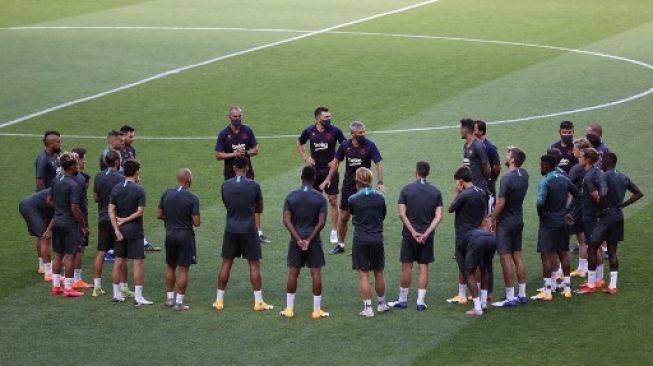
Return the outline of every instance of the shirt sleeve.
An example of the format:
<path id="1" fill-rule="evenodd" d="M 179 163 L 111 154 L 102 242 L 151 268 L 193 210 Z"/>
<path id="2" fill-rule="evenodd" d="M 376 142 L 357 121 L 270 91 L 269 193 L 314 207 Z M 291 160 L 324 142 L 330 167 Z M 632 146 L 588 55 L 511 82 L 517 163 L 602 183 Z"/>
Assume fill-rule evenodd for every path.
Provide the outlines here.
<path id="1" fill-rule="evenodd" d="M 343 161 L 345 158 L 345 152 L 344 148 L 342 144 L 340 144 L 336 152 L 335 156 L 336 160 L 341 161 Z"/>
<path id="2" fill-rule="evenodd" d="M 257 182 L 256 184 L 256 195 L 255 200 L 257 203 L 263 201 L 263 198 L 261 189 L 260 184 L 259 186 Z"/>
<path id="3" fill-rule="evenodd" d="M 373 163 L 377 163 L 383 160 L 379 150 L 378 150 L 377 146 L 373 143 L 372 143 L 370 148 L 370 152 L 372 159 L 375 162 Z"/>
<path id="4" fill-rule="evenodd" d="M 454 200 L 451 205 L 451 209 L 454 211 L 457 211 L 463 204 L 466 199 L 466 196 L 464 192 L 462 192 L 458 194 Z"/>
<path id="5" fill-rule="evenodd" d="M 138 207 L 145 207 L 146 205 L 146 194 L 144 189 L 140 189 L 137 202 L 138 202 Z"/>
<path id="6" fill-rule="evenodd" d="M 109 198 L 109 204 L 115 205 L 116 187 L 115 185 L 111 190 L 111 192 Z"/>
<path id="7" fill-rule="evenodd" d="M 249 138 L 248 142 L 251 149 L 252 148 L 257 147 L 258 143 L 253 130 L 250 127 L 249 132 Z"/>
<path id="8" fill-rule="evenodd" d="M 441 207 L 443 206 L 443 202 L 442 195 L 439 191 L 437 192 L 436 207 Z"/>
<path id="9" fill-rule="evenodd" d="M 579 194 L 579 190 L 578 189 L 573 183 L 571 180 L 567 179 L 567 192 L 571 194 L 571 195 L 575 197 Z"/>
<path id="10" fill-rule="evenodd" d="M 309 136 L 308 128 L 303 130 L 298 139 L 299 143 L 302 145 L 306 144 L 310 137 Z"/>
<path id="11" fill-rule="evenodd" d="M 487 156 L 490 164 L 492 166 L 499 164 L 500 164 L 500 159 L 496 146 L 492 145 L 489 145 L 487 152 Z"/>
<path id="12" fill-rule="evenodd" d="M 36 179 L 44 179 L 47 174 L 47 160 L 43 154 L 42 154 L 37 157 L 35 168 L 36 172 L 35 170 Z"/>
<path id="13" fill-rule="evenodd" d="M 481 161 L 482 165 L 488 162 L 488 157 L 483 144 L 480 140 L 475 140 L 475 141 L 479 142 L 474 144 L 474 148 L 475 152 Z"/>
<path id="14" fill-rule="evenodd" d="M 69 199 L 70 204 L 80 204 L 82 201 L 82 194 L 83 196 L 82 188 L 80 185 L 75 182 L 72 182 L 75 184 L 71 187 Z"/>
<path id="15" fill-rule="evenodd" d="M 398 204 L 407 204 L 407 196 L 405 191 L 406 189 L 407 188 L 403 188 L 400 193 L 399 196 L 398 200 Z"/>
<path id="16" fill-rule="evenodd" d="M 500 186 L 499 190 L 498 197 L 504 198 L 507 196 L 509 179 L 508 177 L 504 175 L 501 179 L 500 182 Z"/>
<path id="17" fill-rule="evenodd" d="M 322 201 L 320 207 L 320 211 L 318 212 L 326 214 L 327 212 L 327 200 L 323 197 L 322 196 Z"/>
<path id="18" fill-rule="evenodd" d="M 537 201 L 537 207 L 542 207 L 545 203 L 548 191 L 547 185 L 546 183 L 546 179 L 542 179 L 539 184 L 538 186 Z"/>
<path id="19" fill-rule="evenodd" d="M 354 214 L 355 208 L 354 200 L 352 200 L 353 195 L 348 198 L 348 204 L 349 212 L 352 216 Z"/>
<path id="20" fill-rule="evenodd" d="M 345 142 L 345 137 L 343 132 L 341 131 L 343 130 L 338 129 L 338 131 L 336 135 L 336 138 L 339 144 L 341 144 L 344 140 Z"/>
<path id="21" fill-rule="evenodd" d="M 216 152 L 224 152 L 224 136 L 223 132 L 220 132 L 218 135 L 216 142 L 215 149 Z"/>
<path id="22" fill-rule="evenodd" d="M 163 210 L 164 208 L 163 202 L 165 197 L 167 193 L 167 192 L 168 191 L 164 192 L 161 196 L 159 201 L 158 208 L 159 209 Z"/>
<path id="23" fill-rule="evenodd" d="M 194 216 L 200 215 L 200 204 L 199 199 L 197 196 L 193 196 L 192 201 L 191 211 L 191 215 Z"/>
<path id="24" fill-rule="evenodd" d="M 586 192 L 591 193 L 597 190 L 597 188 L 595 184 L 592 179 L 593 178 L 590 174 L 590 176 L 586 176 L 584 180 L 583 181 L 583 188 Z"/>
<path id="25" fill-rule="evenodd" d="M 290 195 L 288 195 L 285 199 L 284 201 L 283 210 L 286 211 L 291 211 L 291 210 Z"/>

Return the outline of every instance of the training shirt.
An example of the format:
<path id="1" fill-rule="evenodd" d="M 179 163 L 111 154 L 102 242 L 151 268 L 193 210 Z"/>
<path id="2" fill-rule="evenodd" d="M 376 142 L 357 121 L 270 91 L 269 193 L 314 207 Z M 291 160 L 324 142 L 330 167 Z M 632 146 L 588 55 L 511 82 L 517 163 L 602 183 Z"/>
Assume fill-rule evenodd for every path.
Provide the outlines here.
<path id="1" fill-rule="evenodd" d="M 424 179 L 417 179 L 417 180 L 403 187 L 399 195 L 398 204 L 402 204 L 406 205 L 406 215 L 411 224 L 416 231 L 422 233 L 426 231 L 435 217 L 435 212 L 437 208 L 443 206 L 442 194 L 438 188 L 432 185 Z M 410 233 L 404 224 L 403 235 L 410 235 Z"/>
<path id="2" fill-rule="evenodd" d="M 109 203 L 115 205 L 116 209 L 116 217 L 125 218 L 131 215 L 137 211 L 139 207 L 146 207 L 146 194 L 144 188 L 137 183 L 126 180 L 114 186 L 110 194 Z M 134 220 L 123 224 L 119 228 L 124 237 L 128 238 L 139 239 L 144 237 L 143 220 L 142 216 Z"/>
<path id="3" fill-rule="evenodd" d="M 48 218 L 52 218 L 54 211 L 53 207 L 47 203 L 47 198 L 51 191 L 51 188 L 46 188 L 46 189 L 39 191 L 33 193 L 25 197 L 21 202 L 21 206 L 27 209 L 32 209 L 37 211 L 41 213 L 44 217 Z"/>
<path id="4" fill-rule="evenodd" d="M 374 142 L 368 139 L 366 139 L 356 147 L 350 139 L 342 142 L 339 146 L 336 153 L 335 158 L 340 162 L 344 160 L 346 169 L 343 181 L 343 187 L 352 188 L 356 187 L 355 176 L 356 170 L 361 167 L 371 168 L 372 160 L 376 164 L 382 161 L 382 157 Z"/>
<path id="5" fill-rule="evenodd" d="M 607 187 L 607 193 L 604 199 L 604 212 L 614 215 L 618 219 L 623 220 L 622 205 L 624 201 L 626 191 L 633 193 L 637 192 L 638 188 L 630 178 L 615 169 L 610 169 L 604 173 L 604 175 Z"/>
<path id="6" fill-rule="evenodd" d="M 581 200 L 582 218 L 584 222 L 592 222 L 597 220 L 599 215 L 601 212 L 601 205 L 593 200 L 591 196 L 591 192 L 598 191 L 600 196 L 603 197 L 607 194 L 607 188 L 603 172 L 597 167 L 593 166 L 590 170 L 587 171 L 582 181 L 582 195 Z"/>
<path id="7" fill-rule="evenodd" d="M 498 218 L 498 224 L 501 225 L 511 226 L 517 224 L 523 223 L 523 202 L 528 189 L 528 184 L 529 176 L 527 170 L 518 167 L 516 170 L 509 172 L 502 177 L 500 181 L 500 187 L 498 197 L 501 197 L 505 199 L 505 205 L 503 210 Z"/>
<path id="8" fill-rule="evenodd" d="M 387 210 L 385 200 L 383 194 L 371 188 L 367 187 L 361 189 L 355 194 L 349 197 L 348 202 L 354 228 L 354 232 L 353 239 L 355 244 L 362 245 L 383 245 L 383 222 L 386 216 Z"/>
<path id="9" fill-rule="evenodd" d="M 476 186 L 472 186 L 464 190 L 457 195 L 451 206 L 455 214 L 455 219 L 454 224 L 455 228 L 456 240 L 458 242 L 462 240 L 468 231 L 479 228 L 487 210 L 487 199 L 486 195 L 482 189 Z"/>
<path id="10" fill-rule="evenodd" d="M 222 129 L 218 134 L 215 147 L 216 152 L 232 153 L 239 148 L 251 149 L 258 145 L 256 138 L 252 129 L 246 125 L 242 124 L 239 128 L 238 132 L 234 132 L 230 126 L 230 125 Z M 233 168 L 235 158 L 229 158 L 224 160 L 224 169 L 223 173 L 225 181 L 236 176 Z M 248 178 L 253 179 L 254 175 L 253 167 L 249 155 L 244 155 L 248 160 L 248 165 L 249 169 L 247 173 Z"/>
<path id="11" fill-rule="evenodd" d="M 35 163 L 35 173 L 36 179 L 43 179 L 46 188 L 50 187 L 53 181 L 57 175 L 59 171 L 59 154 L 55 153 L 50 155 L 47 150 L 43 150 L 37 157 Z"/>
<path id="12" fill-rule="evenodd" d="M 95 176 L 93 192 L 97 195 L 98 201 L 98 221 L 103 222 L 111 221 L 108 214 L 108 208 L 110 195 L 113 188 L 114 187 L 125 180 L 124 176 L 107 168 L 106 170 L 100 172 Z"/>
<path id="13" fill-rule="evenodd" d="M 569 212 L 567 208 L 567 193 L 577 196 L 579 194 L 578 190 L 569 179 L 555 170 L 550 172 L 542 178 L 538 186 L 537 201 L 537 210 L 540 221 L 540 226 L 544 227 L 557 228 L 566 227 L 565 217 Z"/>
<path id="14" fill-rule="evenodd" d="M 317 225 L 319 220 L 319 215 L 322 213 L 326 215 L 327 211 L 327 202 L 323 195 L 313 188 L 308 186 L 305 186 L 289 193 L 285 199 L 284 204 L 284 211 L 289 211 L 291 214 L 291 221 L 301 238 L 305 239 L 311 234 Z M 319 232 L 315 238 L 319 241 Z"/>
<path id="15" fill-rule="evenodd" d="M 255 208 L 258 202 L 263 200 L 261 189 L 258 183 L 246 177 L 237 176 L 223 182 L 221 190 L 221 194 L 223 202 L 227 210 L 226 224 L 225 231 L 231 233 L 257 233 L 255 221 Z"/>
<path id="16" fill-rule="evenodd" d="M 568 174 L 572 168 L 574 166 L 578 164 L 578 160 L 573 154 L 573 143 L 568 144 L 567 146 L 562 146 L 562 141 L 558 141 L 552 144 L 551 144 L 550 148 L 555 148 L 561 151 L 561 159 L 557 165 Z"/>
<path id="17" fill-rule="evenodd" d="M 337 127 L 333 125 L 330 125 L 320 132 L 316 126 L 317 125 L 311 125 L 302 132 L 298 139 L 301 145 L 303 145 L 310 141 L 310 148 L 311 156 L 315 162 L 315 166 L 316 170 L 329 170 L 328 164 L 335 158 L 336 145 L 342 143 L 345 139 L 343 132 Z"/>
<path id="18" fill-rule="evenodd" d="M 164 222 L 166 230 L 186 230 L 193 231 L 193 222 L 192 217 L 200 214 L 200 206 L 198 196 L 185 187 L 180 186 L 166 190 L 161 197 L 158 208 L 163 210 L 165 214 Z"/>
<path id="19" fill-rule="evenodd" d="M 72 176 L 61 175 L 57 177 L 56 181 L 51 190 L 51 194 L 54 204 L 54 208 L 53 225 L 60 228 L 73 228 L 78 225 L 78 224 L 73 215 L 71 208 L 71 204 L 80 204 L 82 195 L 81 194 L 81 187 Z"/>
<path id="20" fill-rule="evenodd" d="M 463 146 L 463 165 L 469 167 L 472 173 L 472 183 L 476 186 L 484 190 L 488 189 L 486 177 L 483 174 L 483 165 L 489 162 L 483 142 L 476 137 L 469 146 L 466 142 Z"/>

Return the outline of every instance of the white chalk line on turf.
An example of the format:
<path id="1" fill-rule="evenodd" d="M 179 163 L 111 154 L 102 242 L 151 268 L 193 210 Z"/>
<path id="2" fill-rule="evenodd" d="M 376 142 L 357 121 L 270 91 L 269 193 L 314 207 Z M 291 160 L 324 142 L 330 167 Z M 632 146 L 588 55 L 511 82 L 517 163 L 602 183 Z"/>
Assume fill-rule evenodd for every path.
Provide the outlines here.
<path id="1" fill-rule="evenodd" d="M 0 28 L 0 31 L 28 31 L 32 30 L 36 31 L 41 30 L 123 30 L 162 31 L 206 31 L 261 32 L 284 33 L 305 33 L 318 32 L 315 30 L 303 30 L 295 29 L 273 28 L 254 28 L 232 27 L 195 27 L 173 26 L 26 26 L 24 27 L 12 27 Z"/>
<path id="2" fill-rule="evenodd" d="M 400 13 L 428 5 L 436 3 L 441 0 L 428 0 L 419 3 L 373 15 L 310 32 L 273 42 L 217 57 L 197 63 L 180 67 L 163 72 L 138 81 L 115 88 L 89 96 L 81 98 L 61 104 L 5 122 L 0 124 L 0 128 L 4 128 L 48 113 L 109 95 L 178 73 L 243 55 L 278 46 L 332 31 L 349 26 L 358 24 L 383 17 Z"/>

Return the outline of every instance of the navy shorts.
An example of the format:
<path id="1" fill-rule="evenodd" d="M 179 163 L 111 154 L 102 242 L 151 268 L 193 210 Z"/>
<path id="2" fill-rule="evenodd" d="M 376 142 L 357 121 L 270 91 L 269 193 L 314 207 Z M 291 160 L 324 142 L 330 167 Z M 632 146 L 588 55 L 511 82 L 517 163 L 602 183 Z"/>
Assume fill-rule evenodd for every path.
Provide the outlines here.
<path id="1" fill-rule="evenodd" d="M 165 246 L 166 256 L 166 263 L 171 266 L 191 267 L 189 266 L 197 263 L 196 258 L 196 246 L 194 234 L 193 230 L 170 230 L 166 232 Z"/>
<path id="2" fill-rule="evenodd" d="M 547 254 L 552 254 L 560 252 L 569 251 L 569 233 L 567 227 L 556 228 L 544 227 L 540 227 L 538 231 L 538 242 L 537 246 L 540 253 Z"/>
<path id="3" fill-rule="evenodd" d="M 21 204 L 19 206 L 19 210 L 25 221 L 27 225 L 28 231 L 30 235 L 39 238 L 43 235 L 51 218 L 45 217 L 42 213 L 35 209 L 28 208 Z"/>
<path id="4" fill-rule="evenodd" d="M 314 268 L 322 268 L 325 264 L 325 260 L 321 240 L 317 239 L 310 243 L 307 250 L 301 250 L 298 246 L 295 240 L 290 239 L 287 257 L 287 263 L 288 267 L 299 268 L 303 267 Z"/>
<path id="5" fill-rule="evenodd" d="M 261 245 L 257 233 L 233 233 L 225 232 L 223 237 L 222 252 L 222 258 L 233 259 L 237 257 L 242 257 L 250 261 L 259 261 L 262 257 Z"/>
<path id="6" fill-rule="evenodd" d="M 357 193 L 357 190 L 355 186 L 354 187 L 350 187 L 343 185 L 341 197 L 340 202 L 340 209 L 346 211 L 350 210 L 349 209 L 348 202 L 349 197 Z"/>
<path id="7" fill-rule="evenodd" d="M 68 227 L 60 227 L 54 226 L 52 230 L 52 247 L 56 254 L 63 255 L 73 255 L 80 251 L 82 242 L 81 229 L 76 223 L 74 226 Z"/>
<path id="8" fill-rule="evenodd" d="M 428 264 L 434 262 L 434 235 L 432 234 L 423 244 L 416 242 L 410 234 L 402 234 L 402 242 L 400 252 L 400 261 L 403 263 L 409 263 L 416 262 L 420 264 Z"/>
<path id="9" fill-rule="evenodd" d="M 138 238 L 125 238 L 121 241 L 116 241 L 114 245 L 114 252 L 115 256 L 121 258 L 125 258 L 135 260 L 141 260 L 145 258 L 144 243 L 144 237 Z"/>
<path id="10" fill-rule="evenodd" d="M 608 243 L 616 243 L 624 240 L 624 222 L 623 217 L 612 217 L 609 215 L 603 215 L 599 220 L 593 231 L 592 236 L 595 242 L 597 241 L 602 242 L 604 241 Z"/>
<path id="11" fill-rule="evenodd" d="M 365 271 L 383 271 L 385 263 L 384 248 L 382 243 L 370 245 L 365 244 L 363 245 L 354 243 L 352 247 L 352 267 L 354 270 Z"/>
<path id="12" fill-rule="evenodd" d="M 524 224 L 522 223 L 515 223 L 511 225 L 505 225 L 499 222 L 496 229 L 496 233 L 498 245 L 497 250 L 501 255 L 522 251 L 522 236 Z"/>
<path id="13" fill-rule="evenodd" d="M 116 240 L 115 233 L 113 227 L 109 221 L 98 221 L 98 239 L 97 250 L 106 252 L 114 248 L 114 244 Z"/>
<path id="14" fill-rule="evenodd" d="M 331 178 L 329 187 L 325 188 L 324 192 L 328 195 L 335 195 L 339 194 L 339 173 L 336 171 Z M 325 169 L 317 169 L 314 183 L 313 187 L 320 192 L 322 192 L 319 186 L 324 182 L 329 172 L 329 168 Z"/>

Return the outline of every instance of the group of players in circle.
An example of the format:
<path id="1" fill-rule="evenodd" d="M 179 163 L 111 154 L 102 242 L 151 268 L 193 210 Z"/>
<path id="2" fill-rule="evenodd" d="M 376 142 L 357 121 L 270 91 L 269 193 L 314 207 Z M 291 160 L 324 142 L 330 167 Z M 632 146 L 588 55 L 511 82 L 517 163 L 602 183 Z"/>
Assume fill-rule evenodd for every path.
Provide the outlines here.
<path id="1" fill-rule="evenodd" d="M 365 124 L 357 120 L 349 124 L 350 140 L 331 121 L 330 109 L 320 106 L 314 112 L 315 122 L 301 133 L 295 147 L 306 164 L 301 173 L 301 187 L 287 194 L 283 208 L 283 222 L 289 233 L 287 300 L 282 316 L 292 319 L 298 278 L 302 267 L 310 268 L 313 297 L 312 319 L 328 317 L 321 305 L 321 268 L 326 263 L 320 234 L 330 217 L 332 256 L 344 253 L 349 220 L 353 223 L 352 268 L 357 271 L 363 306 L 360 316 L 374 317 L 369 272 L 373 274 L 379 313 L 408 307 L 408 295 L 414 263 L 419 265 L 416 310 L 427 310 L 428 265 L 434 261 L 434 238 L 444 213 L 441 190 L 427 181 L 430 171 L 429 162 L 416 162 L 414 181 L 404 186 L 399 193 L 398 213 L 403 225 L 400 259 L 402 265 L 399 293 L 396 301 L 386 301 L 384 272 L 385 262 L 383 223 L 387 213 L 382 156 L 374 142 L 365 137 Z M 36 192 L 23 199 L 18 207 L 32 236 L 36 236 L 39 270 L 52 285 L 50 294 L 76 298 L 84 294 L 78 289 L 93 287 L 93 297 L 105 295 L 101 282 L 103 264 L 107 251 L 114 250 L 115 260 L 111 276 L 114 302 L 121 303 L 131 296 L 136 306 L 153 305 L 143 296 L 143 264 L 145 245 L 143 218 L 147 194 L 139 183 L 140 167 L 133 144 L 135 129 L 125 125 L 120 131 L 110 131 L 93 186 L 93 196 L 98 205 L 97 251 L 93 268 L 94 286 L 82 281 L 82 257 L 89 240 L 87 191 L 91 177 L 85 173 L 86 150 L 80 148 L 61 153 L 61 135 L 55 131 L 46 131 L 43 141 L 45 148 L 36 159 Z M 537 211 L 539 218 L 537 250 L 541 255 L 544 285 L 531 300 L 550 301 L 558 289 L 565 298 L 572 297 L 571 276 L 588 277 L 575 292 L 585 294 L 604 288 L 602 247 L 606 247 L 610 265 L 610 280 L 603 293 L 617 294 L 617 245 L 624 237 L 624 208 L 644 196 L 631 180 L 616 169 L 617 158 L 602 141 L 602 127 L 597 123 L 588 124 L 586 137 L 574 140 L 574 123 L 563 120 L 559 130 L 560 138 L 540 158 L 541 178 L 537 190 Z M 522 166 L 527 157 L 522 149 L 509 145 L 504 162 L 509 171 L 500 178 L 498 193 L 495 187 L 502 168 L 497 148 L 486 136 L 487 126 L 484 121 L 465 119 L 459 121 L 463 148 L 462 166 L 453 173 L 454 191 L 447 212 L 455 214 L 455 256 L 459 269 L 458 294 L 446 301 L 453 304 L 474 304 L 465 314 L 480 317 L 488 306 L 512 307 L 527 303 L 525 266 L 522 258 L 523 204 L 529 185 L 529 175 Z M 235 106 L 228 110 L 229 125 L 219 132 L 215 147 L 215 159 L 224 161 L 224 179 L 220 196 L 227 211 L 214 309 L 224 309 L 224 294 L 235 258 L 244 257 L 248 262 L 256 312 L 274 309 L 263 300 L 260 264 L 263 243 L 269 243 L 262 230 L 263 197 L 250 160 L 259 152 L 254 130 L 242 123 L 242 108 Z M 165 223 L 166 289 L 165 306 L 181 311 L 190 309 L 184 302 L 190 266 L 196 263 L 194 229 L 201 224 L 199 198 L 190 191 L 194 174 L 186 167 L 177 172 L 178 185 L 165 191 L 158 202 L 157 217 Z M 492 302 L 493 278 L 492 261 L 498 250 L 506 289 L 504 300 Z M 570 271 L 570 235 L 576 235 L 579 245 L 578 269 Z M 127 259 L 133 262 L 134 293 L 129 289 Z M 338 167 L 344 161 L 345 171 L 340 192 Z M 372 161 L 376 169 L 376 190 L 373 186 Z M 515 297 L 514 278 L 516 272 L 519 293 Z M 624 202 L 626 190 L 633 194 Z M 50 249 L 56 254 L 51 263 Z"/>

